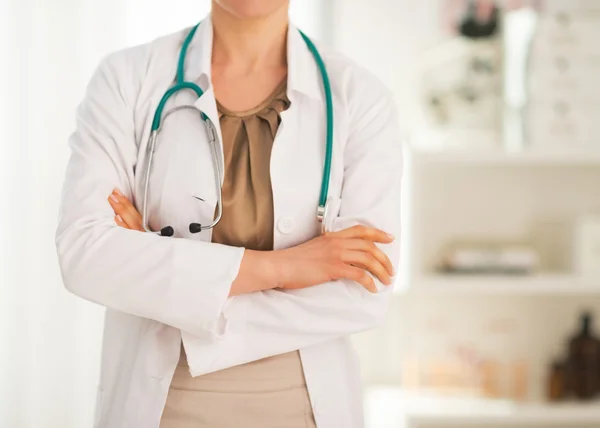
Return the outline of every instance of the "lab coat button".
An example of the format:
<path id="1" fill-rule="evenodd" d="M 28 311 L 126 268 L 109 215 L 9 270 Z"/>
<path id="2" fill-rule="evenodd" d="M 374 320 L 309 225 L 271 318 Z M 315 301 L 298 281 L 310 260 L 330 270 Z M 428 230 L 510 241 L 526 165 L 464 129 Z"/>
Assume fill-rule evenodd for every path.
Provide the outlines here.
<path id="1" fill-rule="evenodd" d="M 286 216 L 279 219 L 278 224 L 278 230 L 283 234 L 287 234 L 291 233 L 294 230 L 295 226 L 294 218 Z"/>
<path id="2" fill-rule="evenodd" d="M 326 409 L 326 404 L 322 401 L 324 400 L 315 400 L 315 401 L 312 406 L 312 408 L 314 415 L 323 415 Z"/>

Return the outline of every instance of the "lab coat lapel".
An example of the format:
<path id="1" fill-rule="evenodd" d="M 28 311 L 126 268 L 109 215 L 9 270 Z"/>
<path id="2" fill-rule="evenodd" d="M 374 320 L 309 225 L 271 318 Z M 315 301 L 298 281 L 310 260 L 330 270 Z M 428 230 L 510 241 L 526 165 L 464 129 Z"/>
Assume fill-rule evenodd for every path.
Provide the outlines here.
<path id="1" fill-rule="evenodd" d="M 223 145 L 222 143 L 223 139 L 221 131 L 220 124 L 213 87 L 209 86 L 204 92 L 202 96 L 198 98 L 194 104 L 196 108 L 205 113 L 209 121 L 213 124 L 216 131 L 218 140 L 217 145 L 217 153 L 219 158 L 220 170 L 220 176 L 221 184 L 224 180 L 224 158 Z M 207 123 L 206 126 L 210 126 Z"/>
<path id="2" fill-rule="evenodd" d="M 202 88 L 203 94 L 194 103 L 195 107 L 202 111 L 214 125 L 217 133 L 219 143 L 218 150 L 221 174 L 221 181 L 223 181 L 224 167 L 224 160 L 221 130 L 219 124 L 219 119 L 214 92 L 211 79 L 211 70 L 213 38 L 213 28 L 211 19 L 209 14 L 201 23 L 189 47 L 185 65 L 185 79 L 196 83 Z"/>
<path id="3" fill-rule="evenodd" d="M 288 80 L 287 95 L 291 102 L 289 109 L 281 113 L 281 124 L 273 146 L 271 158 L 271 179 L 276 213 L 278 217 L 293 219 L 297 228 L 304 232 L 292 234 L 274 233 L 274 249 L 284 248 L 304 242 L 313 237 L 319 231 L 316 219 L 325 150 L 325 103 L 322 88 L 322 79 L 314 58 L 296 27 L 290 24 L 288 32 L 287 50 L 288 60 Z"/>

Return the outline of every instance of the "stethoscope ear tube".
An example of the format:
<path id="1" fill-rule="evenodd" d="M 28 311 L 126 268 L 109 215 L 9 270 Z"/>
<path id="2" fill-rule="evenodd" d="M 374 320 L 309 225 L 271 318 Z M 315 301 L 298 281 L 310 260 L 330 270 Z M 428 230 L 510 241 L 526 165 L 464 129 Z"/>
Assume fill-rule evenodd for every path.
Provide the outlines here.
<path id="1" fill-rule="evenodd" d="M 143 227 L 146 232 L 156 233 L 160 236 L 171 237 L 174 235 L 174 229 L 170 226 L 163 227 L 158 233 L 151 230 L 148 224 L 147 205 L 148 200 L 149 184 L 150 174 L 152 166 L 158 132 L 158 130 L 151 132 L 148 144 L 148 157 L 147 166 L 145 172 L 145 176 L 144 191 L 142 207 L 142 223 Z"/>
<path id="2" fill-rule="evenodd" d="M 189 232 L 193 234 L 199 233 L 204 230 L 208 230 L 213 228 L 220 222 L 222 215 L 222 187 L 220 162 L 219 161 L 217 145 L 217 132 L 212 122 L 206 116 L 204 119 L 209 145 L 210 145 L 215 177 L 217 201 L 216 205 L 217 211 L 217 215 L 209 225 L 203 226 L 199 223 L 191 223 L 189 226 Z"/>
<path id="3" fill-rule="evenodd" d="M 199 223 L 191 223 L 189 226 L 190 233 L 195 234 L 205 230 L 212 229 L 220 220 L 222 216 L 221 170 L 217 150 L 217 132 L 211 121 L 194 105 L 183 105 L 172 108 L 163 115 L 163 122 L 172 114 L 178 111 L 191 109 L 196 111 L 201 115 L 204 120 L 214 168 L 217 199 L 217 214 L 214 220 L 209 225 L 203 226 Z M 174 236 L 174 229 L 170 226 L 166 226 L 159 232 L 155 232 L 150 229 L 148 222 L 148 209 L 149 187 L 150 178 L 157 141 L 160 131 L 160 127 L 151 132 L 148 144 L 148 158 L 146 167 L 142 208 L 142 222 L 144 229 L 148 232 L 157 233 L 161 236 Z"/>
<path id="4" fill-rule="evenodd" d="M 147 149 L 148 153 L 146 155 L 148 158 L 146 162 L 146 167 L 144 173 L 144 185 L 142 201 L 142 226 L 146 232 L 156 233 L 150 229 L 148 222 L 148 198 L 150 175 L 152 167 L 155 148 L 158 130 L 153 130 L 150 135 L 149 140 L 147 145 Z M 162 230 L 160 234 L 162 235 Z"/>

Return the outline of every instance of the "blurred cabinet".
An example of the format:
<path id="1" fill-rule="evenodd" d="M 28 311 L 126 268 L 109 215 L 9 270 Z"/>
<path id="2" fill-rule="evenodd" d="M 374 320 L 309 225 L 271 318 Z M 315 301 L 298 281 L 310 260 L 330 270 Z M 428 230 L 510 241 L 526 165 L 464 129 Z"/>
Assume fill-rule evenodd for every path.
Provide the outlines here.
<path id="1" fill-rule="evenodd" d="M 460 152 L 424 152 L 415 147 L 408 151 L 409 174 L 407 178 L 410 182 L 407 219 L 408 239 L 405 264 L 408 272 L 410 290 L 421 291 L 421 286 L 435 286 L 437 291 L 442 291 L 444 280 L 449 288 L 479 283 L 484 294 L 486 284 L 490 284 L 490 292 L 500 292 L 504 284 L 508 293 L 528 294 L 528 287 L 533 294 L 569 294 L 576 295 L 587 292 L 600 298 L 600 278 L 579 278 L 574 271 L 573 248 L 575 222 L 580 216 L 590 213 L 600 213 L 600 150 L 583 152 L 566 147 L 558 151 L 531 151 L 512 154 L 500 151 Z M 531 244 L 539 251 L 541 258 L 541 269 L 537 275 L 480 277 L 476 276 L 440 275 L 436 270 L 443 246 L 455 241 L 475 241 L 526 242 Z"/>
<path id="2" fill-rule="evenodd" d="M 600 2 L 593 0 L 580 0 L 578 1 L 549 1 L 538 19 L 536 33 L 531 48 L 528 73 L 529 93 L 527 138 L 533 146 L 558 148 L 571 147 L 590 148 L 600 148 L 599 138 L 600 134 L 600 82 L 597 78 L 600 74 L 600 46 L 597 42 L 600 38 Z"/>
<path id="3" fill-rule="evenodd" d="M 530 101 L 530 132 L 537 141 L 518 151 L 508 151 L 502 148 L 452 149 L 438 145 L 418 146 L 419 139 L 406 149 L 402 270 L 387 324 L 363 340 L 360 348 L 367 384 L 405 385 L 407 371 L 402 368 L 406 360 L 427 362 L 436 359 L 448 365 L 456 362 L 456 348 L 477 349 L 477 356 L 497 362 L 525 361 L 527 366 L 525 397 L 518 402 L 486 400 L 467 402 L 463 413 L 457 415 L 451 391 L 446 400 L 416 410 L 407 407 L 406 397 L 378 398 L 367 403 L 368 428 L 596 428 L 600 427 L 600 404 L 561 406 L 545 404 L 548 371 L 552 359 L 560 356 L 566 341 L 576 327 L 579 314 L 586 309 L 600 315 L 600 276 L 584 277 L 576 272 L 574 259 L 575 225 L 580 216 L 600 211 L 600 77 L 596 86 L 588 84 L 597 66 L 600 75 L 600 56 L 548 55 L 537 66 L 545 65 L 530 83 L 538 95 Z M 527 242 L 539 250 L 541 261 L 539 273 L 521 276 L 443 274 L 437 271 L 443 247 L 456 241 Z M 595 50 L 597 46 L 584 45 L 581 52 Z"/>
<path id="4" fill-rule="evenodd" d="M 560 356 L 566 340 L 576 328 L 579 314 L 586 309 L 600 315 L 600 277 L 579 275 L 574 257 L 576 222 L 583 214 L 600 213 L 600 151 L 548 151 L 534 150 L 512 153 L 500 150 L 464 151 L 424 151 L 415 146 L 406 149 L 406 172 L 403 277 L 397 286 L 398 301 L 393 304 L 390 320 L 379 334 L 379 338 L 363 348 L 378 350 L 365 377 L 369 383 L 396 382 L 403 385 L 411 370 L 402 370 L 404 361 L 418 361 L 441 368 L 464 363 L 460 353 L 466 348 L 473 352 L 469 358 L 507 366 L 521 361 L 524 366 L 524 391 L 517 400 L 523 403 L 543 403 L 546 397 L 546 383 L 551 360 Z M 437 268 L 445 245 L 455 242 L 525 242 L 537 249 L 540 255 L 540 269 L 534 273 L 521 275 L 469 275 L 440 273 Z M 464 393 L 464 379 L 446 381 L 437 382 L 449 384 L 445 393 L 451 397 Z M 513 399 L 516 395 L 508 384 L 495 398 Z M 485 391 L 473 387 L 473 396 L 485 395 Z M 431 371 L 423 377 L 437 376 Z"/>

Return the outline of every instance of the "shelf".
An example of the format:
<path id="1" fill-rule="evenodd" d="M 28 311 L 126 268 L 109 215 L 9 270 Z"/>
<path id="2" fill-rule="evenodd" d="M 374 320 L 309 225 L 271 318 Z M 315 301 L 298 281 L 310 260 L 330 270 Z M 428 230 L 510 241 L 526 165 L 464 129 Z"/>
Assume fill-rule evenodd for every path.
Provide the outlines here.
<path id="1" fill-rule="evenodd" d="M 500 403 L 476 406 L 472 404 L 467 408 L 439 409 L 432 412 L 425 409 L 408 414 L 408 420 L 414 424 L 443 424 L 463 427 L 468 426 L 480 427 L 486 424 L 496 424 L 501 423 L 505 426 L 510 425 L 547 426 L 552 423 L 552 426 L 571 427 L 580 424 L 600 424 L 600 404 L 587 405 L 583 404 L 565 404 L 553 405 L 541 403 L 537 404 L 521 404 Z"/>
<path id="2" fill-rule="evenodd" d="M 460 427 L 474 427 L 481 428 L 487 425 L 497 427 L 499 423 L 504 427 L 515 426 L 566 427 L 573 428 L 578 425 L 591 426 L 600 426 L 600 402 L 551 404 L 547 403 L 516 403 L 506 400 L 492 400 L 481 398 L 426 396 L 416 396 L 405 392 L 399 387 L 372 387 L 367 390 L 365 402 L 368 427 L 396 427 L 417 428 L 421 426 Z"/>
<path id="3" fill-rule="evenodd" d="M 441 294 L 445 293 L 466 294 L 505 294 L 528 295 L 600 295 L 600 280 L 584 279 L 574 275 L 546 275 L 517 276 L 449 275 L 436 275 L 426 276 L 416 280 L 411 284 L 411 288 L 418 293 Z"/>
<path id="4" fill-rule="evenodd" d="M 495 165 L 502 166 L 516 166 L 520 165 L 529 166 L 580 166 L 584 165 L 593 166 L 600 166 L 600 151 L 591 152 L 575 151 L 564 152 L 564 151 L 549 152 L 535 151 L 529 151 L 509 152 L 501 150 L 478 150 L 474 151 L 466 150 L 451 150 L 443 151 L 422 149 L 413 147 L 412 152 L 415 160 L 420 164 L 427 163 L 456 165 L 491 166 Z"/>

